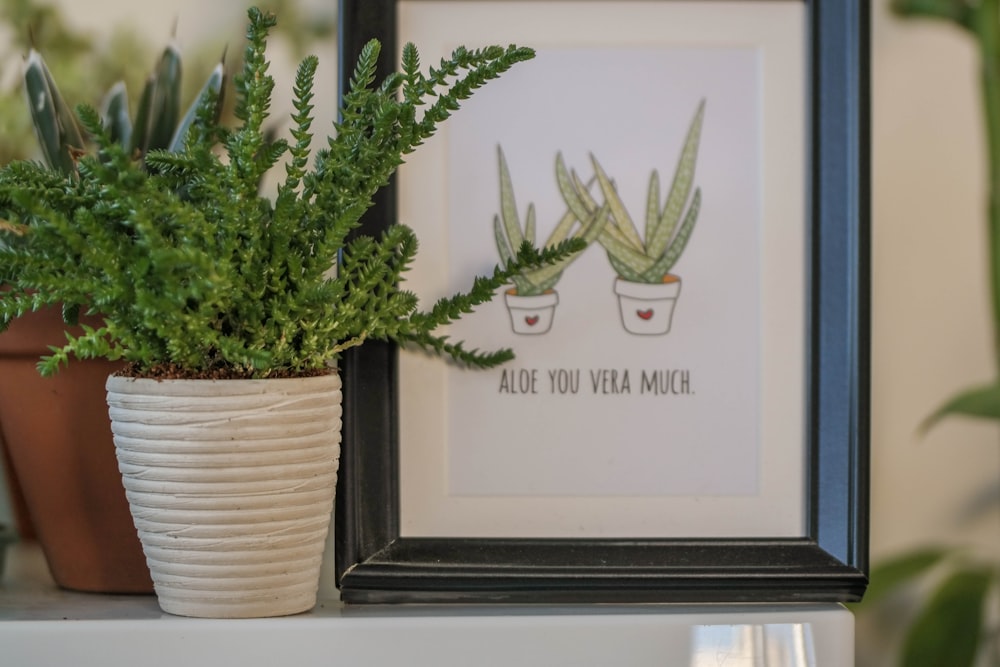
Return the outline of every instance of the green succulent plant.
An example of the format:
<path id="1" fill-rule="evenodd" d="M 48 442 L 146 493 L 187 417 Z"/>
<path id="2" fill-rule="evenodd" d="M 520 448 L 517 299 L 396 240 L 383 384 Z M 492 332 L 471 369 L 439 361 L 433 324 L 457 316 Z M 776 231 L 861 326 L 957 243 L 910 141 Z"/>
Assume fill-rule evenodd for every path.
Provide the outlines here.
<path id="1" fill-rule="evenodd" d="M 701 202 L 701 188 L 692 189 L 705 107 L 703 100 L 699 105 L 689 128 L 669 193 L 661 207 L 659 174 L 655 169 L 651 175 L 648 189 L 644 236 L 640 234 L 613 183 L 595 157 L 591 156 L 594 171 L 605 205 L 609 207 L 610 218 L 597 240 L 605 248 L 610 262 L 617 274 L 626 281 L 655 284 L 663 281 L 683 252 L 697 221 Z M 578 217 L 594 215 L 601 207 L 577 174 L 569 171 L 561 163 L 556 171 L 560 191 L 570 210 Z"/>
<path id="2" fill-rule="evenodd" d="M 528 205 L 524 226 L 521 225 L 509 169 L 502 148 L 498 147 L 501 214 L 494 217 L 494 233 L 497 249 L 503 265 L 509 266 L 516 260 L 517 250 L 525 241 L 533 246 L 536 242 L 536 217 L 534 203 Z M 585 218 L 578 219 L 570 209 L 564 214 L 542 247 L 552 248 L 569 239 L 579 239 L 585 248 L 598 238 L 607 220 L 608 207 L 604 205 Z M 581 250 L 567 256 L 558 262 L 542 267 L 520 271 L 510 278 L 518 296 L 537 296 L 552 290 L 560 279 L 565 269 L 581 254 Z M 557 157 L 557 165 L 564 165 L 561 153 Z"/>
<path id="3" fill-rule="evenodd" d="M 387 340 L 445 355 L 464 365 L 491 366 L 512 358 L 511 350 L 471 351 L 435 331 L 488 299 L 518 271 L 559 261 L 581 247 L 572 241 L 538 251 L 523 243 L 514 262 L 475 279 L 469 291 L 440 299 L 428 310 L 419 310 L 417 296 L 401 287 L 402 277 L 416 256 L 418 242 L 411 228 L 395 224 L 377 238 L 354 234 L 373 199 L 408 154 L 428 138 L 478 88 L 534 54 L 530 49 L 513 46 L 471 50 L 460 47 L 424 75 L 415 46 L 404 46 L 401 69 L 375 84 L 380 44 L 373 39 L 362 50 L 341 105 L 335 134 L 320 151 L 311 151 L 312 97 L 317 58 L 305 58 L 296 72 L 292 140 L 266 141 L 264 128 L 274 85 L 265 56 L 266 38 L 276 19 L 251 7 L 243 71 L 235 78 L 237 127 L 224 127 L 215 118 L 217 95 L 209 91 L 177 152 L 150 149 L 143 164 L 115 139 L 95 109 L 78 105 L 78 119 L 97 144 L 96 153 L 80 156 L 72 174 L 31 162 L 14 162 L 0 168 L 0 236 L 18 236 L 21 242 L 0 247 L 0 276 L 11 288 L 0 293 L 0 329 L 22 314 L 61 302 L 70 322 L 80 310 L 102 314 L 104 326 L 86 330 L 40 362 L 42 373 L 53 373 L 72 356 L 126 359 L 135 375 L 152 376 L 263 378 L 324 372 L 342 351 L 370 340 Z M 258 194 L 260 177 L 287 155 L 284 178 L 273 200 Z"/>
<path id="4" fill-rule="evenodd" d="M 222 61 L 213 69 L 198 96 L 181 117 L 181 82 L 182 60 L 177 47 L 172 43 L 165 48 L 155 69 L 147 78 L 134 119 L 129 116 L 128 95 L 124 81 L 115 83 L 103 98 L 101 113 L 103 122 L 112 140 L 119 143 L 141 160 L 150 150 L 180 151 L 187 132 L 196 117 L 199 108 L 210 97 L 215 100 L 214 111 L 216 120 L 221 110 L 221 93 L 225 82 L 224 66 Z M 90 143 L 78 124 L 76 116 L 64 99 L 42 55 L 32 48 L 24 66 L 24 85 L 32 120 L 44 162 L 51 168 L 67 173 L 75 172 L 79 157 L 90 149 Z"/>
<path id="5" fill-rule="evenodd" d="M 125 80 L 131 93 L 141 92 L 148 70 L 148 63 L 154 62 L 160 50 L 151 47 L 142 31 L 126 16 L 113 17 L 97 32 L 67 20 L 61 5 L 50 0 L 0 0 L 0 27 L 5 33 L 5 41 L 0 44 L 0 62 L 20 62 L 33 47 L 45 55 L 46 61 L 66 100 L 99 106 L 101 95 L 119 80 Z M 268 0 L 257 5 L 283 18 L 272 34 L 299 60 L 321 40 L 328 42 L 336 34 L 336 7 L 306 3 L 295 0 Z M 23 100 L 23 81 L 18 77 L 3 77 L 0 81 L 0 165 L 16 159 L 40 159 L 29 111 Z M 201 80 L 214 66 L 225 45 L 237 43 L 242 35 L 242 26 L 237 30 L 222 26 L 210 37 L 188 45 L 184 51 L 185 82 L 182 92 L 182 100 L 195 99 Z M 224 115 L 231 114 L 232 97 L 226 100 Z"/>

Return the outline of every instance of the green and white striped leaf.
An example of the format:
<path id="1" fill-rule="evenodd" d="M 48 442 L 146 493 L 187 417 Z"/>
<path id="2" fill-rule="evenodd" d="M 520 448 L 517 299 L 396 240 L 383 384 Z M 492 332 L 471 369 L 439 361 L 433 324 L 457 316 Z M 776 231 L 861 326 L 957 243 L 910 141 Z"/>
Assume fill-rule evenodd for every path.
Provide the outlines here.
<path id="1" fill-rule="evenodd" d="M 536 244 L 536 218 L 534 204 L 530 203 L 528 207 L 526 215 L 524 236 L 525 240 L 533 246 Z"/>
<path id="2" fill-rule="evenodd" d="M 563 191 L 563 198 L 569 209 L 560 220 L 545 245 L 553 245 L 566 239 L 572 231 L 574 236 L 582 236 L 589 244 L 595 240 L 606 223 L 605 216 L 600 218 L 596 215 L 600 207 L 590 194 L 589 189 L 595 179 L 584 184 L 575 173 L 566 170 L 560 153 L 557 157 L 556 172 L 560 190 Z M 577 230 L 573 229 L 578 222 L 580 226 Z M 573 199 L 572 205 L 566 198 Z"/>
<path id="3" fill-rule="evenodd" d="M 646 273 L 646 282 L 656 282 L 668 273 L 682 254 L 689 240 L 697 219 L 700 210 L 701 198 L 700 188 L 696 188 L 690 206 L 683 222 L 675 237 L 665 252 Z"/>
<path id="4" fill-rule="evenodd" d="M 574 170 L 571 174 L 575 185 L 580 194 L 581 199 L 583 200 L 588 210 L 592 212 L 599 208 L 597 201 L 590 192 L 590 187 L 597 178 L 593 177 L 585 184 Z"/>
<path id="5" fill-rule="evenodd" d="M 502 148 L 498 146 L 498 154 L 500 174 L 500 193 L 501 215 L 504 227 L 510 247 L 515 250 L 521 246 L 524 240 L 521 227 L 508 166 Z"/>
<path id="6" fill-rule="evenodd" d="M 630 215 L 612 183 L 596 158 L 592 154 L 591 159 L 595 170 L 595 174 L 605 200 L 610 205 L 611 218 L 617 228 L 635 249 L 644 252 L 645 246 L 637 231 Z"/>
<path id="7" fill-rule="evenodd" d="M 553 245 L 564 240 L 569 237 L 570 232 L 578 221 L 577 216 L 571 211 L 567 211 L 562 217 L 546 241 L 547 246 Z"/>
<path id="8" fill-rule="evenodd" d="M 582 254 L 582 250 L 570 254 L 555 263 L 525 272 L 525 276 L 534 284 L 539 285 L 548 284 L 548 287 L 553 287 L 557 282 L 563 271 Z M 581 226 L 570 238 L 582 238 L 588 246 L 596 240 L 607 221 L 608 213 L 608 208 L 606 204 L 594 214 L 585 226 Z M 546 244 L 546 248 L 554 247 L 565 239 L 554 240 L 551 236 Z"/>
<path id="9" fill-rule="evenodd" d="M 494 218 L 494 236 L 501 259 L 505 264 L 523 240 L 535 246 L 537 239 L 536 209 L 533 204 L 529 204 L 523 234 L 520 225 L 509 168 L 503 151 L 498 147 L 501 199 L 501 215 Z M 588 245 L 595 240 L 606 222 L 607 207 L 589 211 L 585 202 L 576 189 L 559 153 L 556 160 L 557 179 L 561 179 L 565 197 L 574 201 L 563 215 L 544 244 L 545 249 L 550 249 L 569 239 L 583 238 Z M 567 266 L 581 254 L 582 250 L 568 255 L 558 262 L 523 272 L 518 279 L 530 283 L 530 289 L 518 282 L 518 294 L 539 294 L 555 286 Z M 587 223 L 579 223 L 576 211 L 583 215 Z M 588 192 L 586 197 L 596 206 Z M 596 216 L 602 216 L 602 221 L 597 221 Z M 514 245 L 516 239 L 519 245 Z"/>
<path id="10" fill-rule="evenodd" d="M 588 218 L 599 208 L 575 173 L 571 174 L 566 167 L 562 154 L 558 152 L 556 160 L 556 179 L 559 190 L 569 210 L 576 219 L 583 220 Z"/>
<path id="11" fill-rule="evenodd" d="M 132 142 L 130 147 L 132 151 L 144 155 L 151 150 L 169 148 L 178 123 L 180 103 L 181 58 L 175 44 L 171 43 L 164 51 L 154 72 L 148 77 L 143 90 L 133 126 Z"/>
<path id="12" fill-rule="evenodd" d="M 65 173 L 73 173 L 76 168 L 75 154 L 84 150 L 85 144 L 82 133 L 76 121 L 75 116 L 61 96 L 48 68 L 42 56 L 33 48 L 25 62 L 23 75 L 26 93 L 34 127 L 44 160 L 49 167 Z"/>
<path id="13" fill-rule="evenodd" d="M 119 81 L 112 86 L 103 98 L 101 106 L 101 114 L 103 123 L 108 130 L 113 141 L 124 146 L 129 146 L 131 141 L 132 125 L 129 110 L 126 86 L 124 81 Z"/>
<path id="14" fill-rule="evenodd" d="M 590 188 L 596 179 L 595 176 L 585 184 L 574 170 L 570 175 L 574 190 L 577 194 L 587 215 L 593 222 L 593 227 L 588 226 L 587 230 L 583 233 L 585 240 L 590 243 L 598 239 L 601 233 L 607 228 L 614 229 L 608 222 L 609 207 L 606 203 L 599 205 L 590 192 Z"/>
<path id="15" fill-rule="evenodd" d="M 139 101 L 133 126 L 129 148 L 130 153 L 145 154 L 148 143 L 148 136 L 150 129 L 154 93 L 156 86 L 156 77 L 151 74 L 146 80 Z"/>
<path id="16" fill-rule="evenodd" d="M 513 283 L 515 293 L 520 296 L 532 296 L 541 294 L 531 282 L 521 274 L 518 274 L 511 277 L 511 282 Z"/>
<path id="17" fill-rule="evenodd" d="M 619 228 L 612 224 L 608 224 L 599 236 L 598 240 L 602 247 L 622 265 L 627 266 L 630 272 L 640 276 L 650 269 L 654 263 L 653 259 L 635 250 L 625 239 Z M 619 275 L 625 276 L 619 271 Z"/>
<path id="18" fill-rule="evenodd" d="M 534 285 L 539 286 L 550 282 L 549 287 L 554 286 L 566 267 L 579 253 L 574 253 L 561 260 L 556 263 L 545 266 L 541 268 L 524 272 L 523 276 Z"/>
<path id="19" fill-rule="evenodd" d="M 618 276 L 624 280 L 631 282 L 645 282 L 643 278 L 644 274 L 636 271 L 627 264 L 623 262 L 614 255 L 608 252 L 608 256 L 609 262 Z"/>
<path id="20" fill-rule="evenodd" d="M 651 256 L 658 257 L 666 251 L 677 224 L 681 217 L 693 183 L 705 107 L 705 101 L 701 100 L 686 137 L 663 212 L 659 222 L 651 235 L 647 235 L 647 248 Z"/>
<path id="21" fill-rule="evenodd" d="M 221 95 L 225 80 L 224 65 L 221 61 L 213 69 L 193 103 L 190 105 L 171 138 L 168 149 L 173 152 L 177 152 L 183 149 L 185 139 L 192 125 L 196 122 L 199 109 L 206 101 L 210 95 L 215 96 L 216 100 L 216 119 L 221 111 Z"/>
<path id="22" fill-rule="evenodd" d="M 647 199 L 644 234 L 647 241 L 654 235 L 656 229 L 660 224 L 660 187 L 658 171 L 654 169 L 651 174 L 647 192 Z"/>
<path id="23" fill-rule="evenodd" d="M 561 278 L 563 272 L 556 272 L 555 274 L 546 276 L 544 278 L 537 280 L 532 279 L 529 274 L 525 274 L 519 277 L 526 282 L 527 286 L 523 288 L 518 288 L 518 295 L 523 296 L 537 296 L 552 290 Z"/>
<path id="24" fill-rule="evenodd" d="M 509 245 L 508 240 L 499 216 L 494 216 L 494 237 L 502 265 L 507 266 L 514 260 L 514 251 Z"/>
<path id="25" fill-rule="evenodd" d="M 154 93 L 150 130 L 148 138 L 148 149 L 165 149 L 169 147 L 177 126 L 180 113 L 181 56 L 175 44 L 171 43 L 166 47 L 155 72 L 157 84 Z"/>
<path id="26" fill-rule="evenodd" d="M 610 211 L 610 207 L 606 203 L 585 223 L 581 223 L 581 228 L 577 235 L 583 238 L 589 245 L 598 239 L 608 225 Z"/>

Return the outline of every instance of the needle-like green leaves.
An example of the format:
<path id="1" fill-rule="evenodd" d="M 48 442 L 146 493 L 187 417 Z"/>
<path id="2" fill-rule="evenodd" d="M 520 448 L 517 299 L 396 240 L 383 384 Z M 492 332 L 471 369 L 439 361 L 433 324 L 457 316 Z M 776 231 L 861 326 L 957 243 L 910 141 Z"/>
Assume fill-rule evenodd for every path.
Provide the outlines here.
<path id="1" fill-rule="evenodd" d="M 488 299 L 514 275 L 558 264 L 583 248 L 574 238 L 536 251 L 528 242 L 511 248 L 511 256 L 490 275 L 476 278 L 470 288 L 420 310 L 415 296 L 401 288 L 402 276 L 416 257 L 417 245 L 412 229 L 396 225 L 377 238 L 350 235 L 407 153 L 417 148 L 473 91 L 534 54 L 520 46 L 459 49 L 423 74 L 415 47 L 405 48 L 403 71 L 377 83 L 374 71 L 381 45 L 373 40 L 363 50 L 334 134 L 322 150 L 311 153 L 312 91 L 316 60 L 308 57 L 296 73 L 292 141 L 269 138 L 264 130 L 274 85 L 264 53 L 273 17 L 251 8 L 244 68 L 237 78 L 237 127 L 220 127 L 216 108 L 223 84 L 221 65 L 212 73 L 190 111 L 180 120 L 175 113 L 181 62 L 175 48 L 168 48 L 143 94 L 128 144 L 124 123 L 104 122 L 97 110 L 78 106 L 79 119 L 99 150 L 78 156 L 72 169 L 57 172 L 36 163 L 12 163 L 0 168 L 0 239 L 17 237 L 18 243 L 0 244 L 0 264 L 12 278 L 9 291 L 0 292 L 0 328 L 27 311 L 63 302 L 70 317 L 80 309 L 102 313 L 106 326 L 85 330 L 42 362 L 42 372 L 53 373 L 72 356 L 123 358 L 149 376 L 163 370 L 198 377 L 267 377 L 324 370 L 344 350 L 374 339 L 416 346 L 472 366 L 491 366 L 510 358 L 510 350 L 479 352 L 436 331 Z M 288 153 L 291 157 L 275 203 L 258 193 L 260 177 Z M 58 109 L 42 67 L 34 66 L 45 109 Z M 47 129 L 54 141 L 66 135 L 51 113 Z M 105 117 L 126 115 L 120 101 L 108 103 Z"/>

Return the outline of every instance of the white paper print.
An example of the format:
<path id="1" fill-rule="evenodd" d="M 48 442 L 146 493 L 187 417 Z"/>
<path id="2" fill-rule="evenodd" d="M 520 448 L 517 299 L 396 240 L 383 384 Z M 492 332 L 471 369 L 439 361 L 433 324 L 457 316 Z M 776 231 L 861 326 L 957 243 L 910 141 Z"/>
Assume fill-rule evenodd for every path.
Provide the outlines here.
<path id="1" fill-rule="evenodd" d="M 498 298 L 453 326 L 449 334 L 484 348 L 512 347 L 518 359 L 499 369 L 484 371 L 447 370 L 447 493 L 460 496 L 740 496 L 759 492 L 761 155 L 759 62 L 754 48 L 569 48 L 544 50 L 515 76 L 492 83 L 465 104 L 448 124 L 447 285 L 455 291 L 511 254 L 526 235 L 537 245 L 575 234 L 590 243 L 572 262 L 520 276 Z"/>

